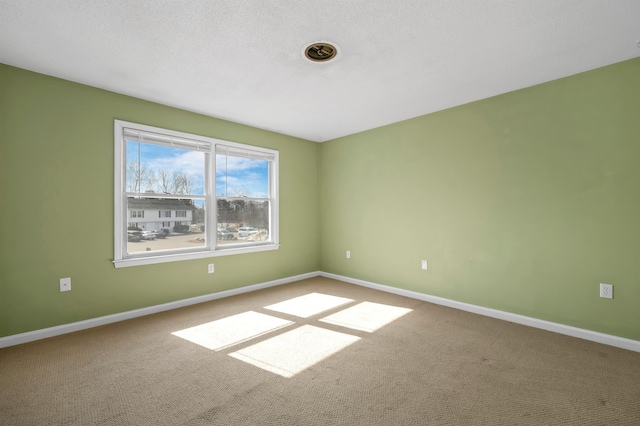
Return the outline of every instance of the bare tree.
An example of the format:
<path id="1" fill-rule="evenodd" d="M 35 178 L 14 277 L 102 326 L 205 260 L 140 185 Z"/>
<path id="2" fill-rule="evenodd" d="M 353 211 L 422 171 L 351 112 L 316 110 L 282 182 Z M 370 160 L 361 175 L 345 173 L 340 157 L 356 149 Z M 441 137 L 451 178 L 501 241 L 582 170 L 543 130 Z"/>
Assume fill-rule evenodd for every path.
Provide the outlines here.
<path id="1" fill-rule="evenodd" d="M 167 193 L 171 193 L 173 189 L 173 182 L 174 180 L 170 170 L 165 168 L 157 170 L 156 176 L 156 180 L 155 184 L 157 188 L 158 192 Z"/>
<path id="2" fill-rule="evenodd" d="M 248 197 L 250 192 L 248 187 L 246 184 L 242 184 L 232 188 L 233 196 L 236 197 Z"/>
<path id="3" fill-rule="evenodd" d="M 172 171 L 163 167 L 154 174 L 154 178 L 153 186 L 156 188 L 157 192 L 175 194 L 190 194 L 193 190 L 193 183 L 186 171 Z"/>
<path id="4" fill-rule="evenodd" d="M 192 193 L 193 189 L 193 184 L 191 180 L 186 171 L 182 171 L 178 172 L 174 172 L 173 179 L 173 185 L 174 193 L 183 194 L 188 194 Z"/>
<path id="5" fill-rule="evenodd" d="M 127 163 L 126 177 L 127 191 L 132 192 L 139 192 L 152 190 L 155 182 L 155 174 L 153 170 L 149 168 L 146 163 L 139 163 L 135 161 L 131 161 Z"/>
<path id="6" fill-rule="evenodd" d="M 152 191 L 161 193 L 176 194 L 191 194 L 193 191 L 193 182 L 186 171 L 175 171 L 165 168 L 154 170 L 145 163 L 139 163 L 135 161 L 130 161 L 127 165 L 127 190 L 130 192 L 141 192 Z"/>

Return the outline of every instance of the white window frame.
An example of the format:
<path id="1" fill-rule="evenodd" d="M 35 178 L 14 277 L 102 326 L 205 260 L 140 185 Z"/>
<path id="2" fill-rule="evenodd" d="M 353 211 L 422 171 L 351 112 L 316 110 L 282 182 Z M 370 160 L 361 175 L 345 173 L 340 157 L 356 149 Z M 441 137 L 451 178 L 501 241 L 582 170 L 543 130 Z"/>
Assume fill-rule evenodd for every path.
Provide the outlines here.
<path id="1" fill-rule="evenodd" d="M 279 152 L 275 150 L 176 131 L 119 120 L 114 120 L 114 264 L 116 268 L 204 258 L 275 250 L 279 249 Z M 205 246 L 186 250 L 182 249 L 174 251 L 127 253 L 127 196 L 131 194 L 126 192 L 126 146 L 124 134 L 125 130 L 151 133 L 161 137 L 166 137 L 168 143 L 185 144 L 193 148 L 197 146 L 199 151 L 205 152 L 205 201 L 206 207 Z M 225 147 L 234 152 L 243 152 L 258 153 L 270 160 L 269 180 L 270 202 L 270 241 L 244 242 L 232 245 L 218 246 L 216 235 L 217 224 L 216 173 L 216 148 Z M 145 194 L 144 197 L 154 197 L 163 198 L 162 194 Z"/>

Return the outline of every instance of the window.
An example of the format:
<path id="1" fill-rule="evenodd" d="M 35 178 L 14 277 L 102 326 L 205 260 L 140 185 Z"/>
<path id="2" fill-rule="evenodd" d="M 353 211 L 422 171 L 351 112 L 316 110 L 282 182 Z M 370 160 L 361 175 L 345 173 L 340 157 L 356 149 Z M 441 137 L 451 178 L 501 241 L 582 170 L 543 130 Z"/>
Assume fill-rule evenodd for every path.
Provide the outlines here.
<path id="1" fill-rule="evenodd" d="M 115 156 L 114 263 L 116 267 L 139 265 L 278 249 L 278 151 L 116 120 L 114 124 L 114 138 Z M 127 239 L 127 227 L 132 225 L 129 218 L 137 218 L 136 228 L 141 225 L 147 230 L 161 232 L 163 237 L 150 240 Z M 172 218 L 172 211 L 179 220 L 172 226 L 162 218 Z M 153 214 L 144 215 L 145 210 L 159 211 L 158 218 Z"/>
<path id="2" fill-rule="evenodd" d="M 218 239 L 227 244 L 232 244 L 236 241 L 253 242 L 269 241 L 271 237 L 269 231 L 269 224 L 273 201 L 270 196 L 269 173 L 271 160 L 266 155 L 247 155 L 243 152 L 227 146 L 217 146 L 216 151 L 216 203 L 218 226 L 228 231 L 237 230 L 237 235 L 219 235 Z M 242 178 L 245 174 L 244 170 L 251 170 L 252 180 Z"/>

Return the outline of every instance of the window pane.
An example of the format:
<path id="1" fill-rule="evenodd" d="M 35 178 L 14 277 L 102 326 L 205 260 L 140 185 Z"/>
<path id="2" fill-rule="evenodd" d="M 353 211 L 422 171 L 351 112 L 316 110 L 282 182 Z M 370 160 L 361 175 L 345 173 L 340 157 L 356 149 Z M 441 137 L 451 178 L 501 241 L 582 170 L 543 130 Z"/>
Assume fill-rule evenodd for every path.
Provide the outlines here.
<path id="1" fill-rule="evenodd" d="M 237 200 L 217 199 L 218 230 L 227 230 L 234 234 L 232 238 L 226 232 L 218 233 L 218 244 L 224 244 L 235 242 L 260 241 L 270 241 L 270 236 L 269 223 L 270 205 L 269 201 Z"/>
<path id="2" fill-rule="evenodd" d="M 204 195 L 205 153 L 191 150 L 126 140 L 126 192 L 146 192 L 180 194 Z"/>
<path id="3" fill-rule="evenodd" d="M 128 214 L 127 233 L 127 254 L 173 250 L 185 250 L 205 247 L 205 200 L 187 200 L 140 198 L 128 198 L 127 203 Z M 185 216 L 171 221 L 163 220 L 152 214 L 144 214 L 133 219 L 131 212 L 153 212 L 167 209 L 185 212 Z"/>
<path id="4" fill-rule="evenodd" d="M 216 196 L 240 197 L 263 198 L 269 198 L 269 161 L 221 154 L 216 154 Z"/>

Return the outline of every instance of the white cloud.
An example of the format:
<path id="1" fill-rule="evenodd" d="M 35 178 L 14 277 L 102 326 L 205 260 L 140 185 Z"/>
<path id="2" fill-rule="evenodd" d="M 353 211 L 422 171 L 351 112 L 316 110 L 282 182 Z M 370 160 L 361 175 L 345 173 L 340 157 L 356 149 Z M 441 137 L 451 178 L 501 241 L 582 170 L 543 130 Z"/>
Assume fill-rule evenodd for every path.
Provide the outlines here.
<path id="1" fill-rule="evenodd" d="M 204 155 L 202 152 L 182 150 L 175 149 L 171 151 L 178 153 L 172 156 L 167 155 L 152 157 L 150 156 L 146 158 L 145 164 L 157 174 L 161 170 L 168 170 L 171 175 L 180 172 L 185 172 L 192 182 L 194 193 L 203 193 L 204 189 L 204 169 L 205 171 Z"/>
<path id="2" fill-rule="evenodd" d="M 216 164 L 217 174 L 226 172 L 229 173 L 259 168 L 266 168 L 267 161 L 241 157 L 217 155 L 216 158 Z"/>
<path id="3" fill-rule="evenodd" d="M 159 157 L 146 162 L 148 165 L 157 170 L 162 169 L 167 169 L 173 171 L 186 171 L 188 174 L 196 176 L 204 176 L 204 155 L 202 152 L 192 151 L 188 151 L 172 157 Z"/>

